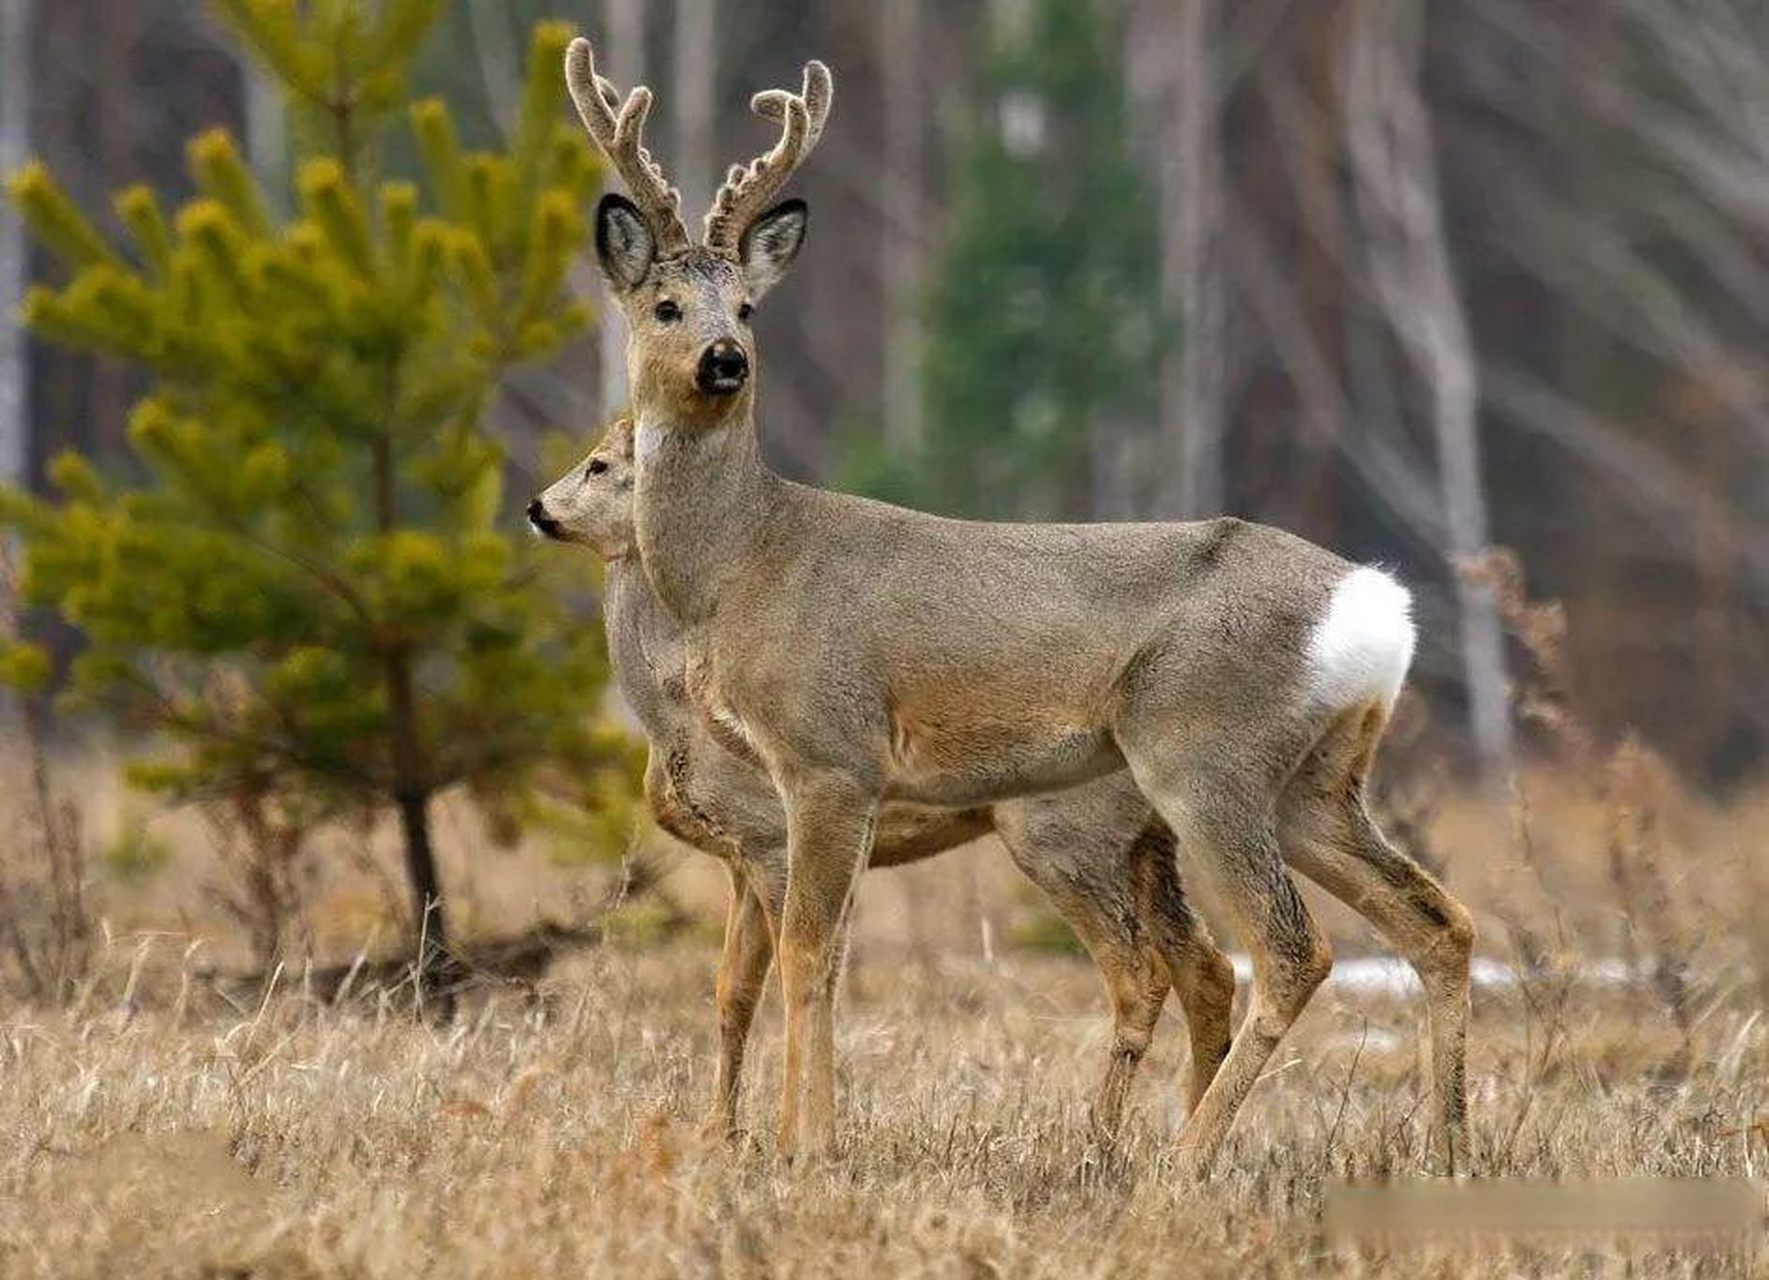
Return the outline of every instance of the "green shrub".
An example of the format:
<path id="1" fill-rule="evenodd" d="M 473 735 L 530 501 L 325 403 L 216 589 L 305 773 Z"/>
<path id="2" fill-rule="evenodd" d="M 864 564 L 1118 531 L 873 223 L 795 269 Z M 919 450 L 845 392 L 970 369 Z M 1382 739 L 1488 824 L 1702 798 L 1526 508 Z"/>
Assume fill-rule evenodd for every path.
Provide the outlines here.
<path id="1" fill-rule="evenodd" d="M 251 795 L 307 822 L 391 809 L 400 815 L 412 888 L 432 942 L 447 945 L 428 817 L 436 793 L 463 786 L 505 831 L 573 809 L 590 833 L 624 830 L 635 765 L 632 744 L 594 719 L 608 671 L 599 628 L 541 590 L 522 520 L 503 499 L 503 449 L 483 428 L 488 405 L 512 368 L 554 352 L 591 320 L 562 288 L 599 172 L 582 132 L 565 118 L 556 84 L 568 29 L 544 23 L 533 32 L 527 86 L 506 150 L 464 154 L 441 101 L 406 102 L 406 71 L 441 9 L 440 0 L 387 0 L 383 5 L 226 0 L 218 10 L 283 90 L 295 145 L 292 214 L 262 189 L 226 131 L 205 132 L 188 147 L 197 198 L 170 214 L 150 189 L 133 187 L 115 200 L 129 243 L 113 246 L 40 164 L 11 176 L 8 190 L 35 235 L 66 270 L 59 287 L 32 290 L 24 317 L 46 339 L 108 354 L 139 369 L 148 387 L 129 424 L 140 482 L 107 479 L 74 454 L 53 463 L 54 500 L 0 492 L 0 518 L 23 536 L 25 598 L 60 613 L 85 639 L 66 684 L 69 700 L 150 732 L 166 749 L 133 772 L 137 782 L 186 799 Z M 376 171 L 384 137 L 403 116 L 423 165 L 422 181 L 382 181 Z M 0 676 L 28 686 L 47 674 L 40 654 L 13 646 L 0 656 Z"/>

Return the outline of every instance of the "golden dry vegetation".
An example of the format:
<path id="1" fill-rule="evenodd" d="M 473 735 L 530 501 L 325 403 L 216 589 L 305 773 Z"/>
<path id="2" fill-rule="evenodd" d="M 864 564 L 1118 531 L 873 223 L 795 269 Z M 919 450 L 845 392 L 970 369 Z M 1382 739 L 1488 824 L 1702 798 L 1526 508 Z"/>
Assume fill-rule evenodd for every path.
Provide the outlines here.
<path id="1" fill-rule="evenodd" d="M 398 995 L 370 990 L 322 1000 L 286 971 L 269 992 L 219 988 L 201 975 L 227 928 L 188 906 L 208 872 L 181 841 L 179 857 L 137 889 L 101 884 L 111 934 L 69 1008 L 0 1005 L 0 1274 L 9 1276 L 1096 1275 L 1763 1275 L 1760 1258 L 1667 1245 L 1356 1247 L 1328 1239 L 1319 1213 L 1326 1180 L 1415 1174 L 1425 1167 L 1411 1001 L 1346 982 L 1322 990 L 1250 1101 L 1215 1179 L 1198 1187 L 1173 1176 L 1168 1143 L 1182 1120 L 1183 1037 L 1170 1010 L 1136 1085 L 1132 1116 L 1115 1146 L 1091 1137 L 1086 1104 L 1107 1047 L 1104 1015 L 1086 960 L 1024 944 L 1040 934 L 1038 909 L 991 846 L 866 879 L 841 1028 L 846 1149 L 833 1163 L 781 1168 L 766 1131 L 778 1069 L 775 1011 L 758 1022 L 745 1107 L 751 1133 L 735 1150 L 698 1135 L 714 1057 L 711 982 L 719 875 L 703 858 L 680 855 L 664 886 L 701 924 L 654 942 L 638 933 L 563 960 L 536 986 L 499 985 L 470 994 L 452 1025 L 414 1020 Z M 1483 956 L 1532 968 L 1524 980 L 1478 990 L 1471 1072 L 1477 1148 L 1483 1172 L 1532 1175 L 1757 1175 L 1769 1159 L 1769 1030 L 1764 1021 L 1762 795 L 1721 808 L 1692 802 L 1643 761 L 1623 793 L 1540 773 L 1509 806 L 1457 795 L 1414 817 L 1418 833 L 1480 914 Z M 448 869 L 484 903 L 475 919 L 573 910 L 565 895 L 592 875 L 549 869 L 533 852 L 473 853 L 457 825 Z M 373 915 L 357 871 L 325 879 L 316 901 Z M 1342 959 L 1380 949 L 1352 916 L 1323 904 Z M 1638 979 L 1615 981 L 1615 962 L 1635 965 Z"/>

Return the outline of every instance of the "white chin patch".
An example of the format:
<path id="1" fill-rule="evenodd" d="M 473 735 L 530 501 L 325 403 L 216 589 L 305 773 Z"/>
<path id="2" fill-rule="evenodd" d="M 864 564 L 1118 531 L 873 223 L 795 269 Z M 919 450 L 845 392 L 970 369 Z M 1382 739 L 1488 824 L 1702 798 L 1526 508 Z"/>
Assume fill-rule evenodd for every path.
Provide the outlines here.
<path id="1" fill-rule="evenodd" d="M 1414 651 L 1416 632 L 1411 616 L 1411 594 L 1385 571 L 1366 567 L 1351 572 L 1335 586 L 1326 613 L 1310 636 L 1308 651 L 1310 666 L 1310 692 L 1317 702 L 1337 708 L 1373 702 L 1390 709 L 1404 681 Z"/>
<path id="2" fill-rule="evenodd" d="M 636 431 L 635 444 L 637 459 L 642 462 L 653 457 L 664 442 L 666 432 L 662 426 L 641 424 Z"/>

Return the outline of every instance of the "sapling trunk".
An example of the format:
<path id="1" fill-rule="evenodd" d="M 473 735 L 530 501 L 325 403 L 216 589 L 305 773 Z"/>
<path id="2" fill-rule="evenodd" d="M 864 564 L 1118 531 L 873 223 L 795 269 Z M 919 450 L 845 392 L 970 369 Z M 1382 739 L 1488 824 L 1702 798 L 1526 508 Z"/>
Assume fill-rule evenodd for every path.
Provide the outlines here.
<path id="1" fill-rule="evenodd" d="M 445 1019 L 452 1015 L 453 1001 L 447 990 L 451 966 L 450 942 L 442 886 L 431 840 L 428 807 L 432 789 L 423 781 L 417 737 L 416 710 L 412 692 L 409 657 L 401 648 L 388 655 L 386 668 L 390 710 L 395 800 L 400 819 L 408 882 L 413 896 L 413 943 L 420 997 L 438 1000 L 437 1009 Z"/>
<path id="2" fill-rule="evenodd" d="M 431 792 L 423 763 L 409 649 L 397 641 L 385 653 L 384 676 L 388 704 L 393 793 L 400 817 L 408 880 L 414 900 L 413 924 L 418 986 L 421 999 L 439 998 L 438 1010 L 445 1019 L 452 1015 L 453 1001 L 446 991 L 450 956 L 447 920 L 441 884 L 430 835 L 428 804 Z M 391 532 L 398 523 L 397 491 L 391 438 L 384 436 L 374 442 L 373 457 L 376 486 L 377 523 L 382 532 Z"/>

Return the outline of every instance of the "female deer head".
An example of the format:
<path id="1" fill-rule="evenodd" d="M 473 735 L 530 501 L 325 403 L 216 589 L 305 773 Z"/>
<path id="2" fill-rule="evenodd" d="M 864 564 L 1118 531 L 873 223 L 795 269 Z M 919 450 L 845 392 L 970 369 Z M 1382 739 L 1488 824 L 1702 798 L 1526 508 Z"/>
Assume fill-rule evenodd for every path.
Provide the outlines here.
<path id="1" fill-rule="evenodd" d="M 623 413 L 610 424 L 605 434 L 584 459 L 530 502 L 526 511 L 534 531 L 550 539 L 587 545 L 604 560 L 623 560 L 636 553 L 636 535 L 633 524 L 634 430 L 630 414 Z"/>

